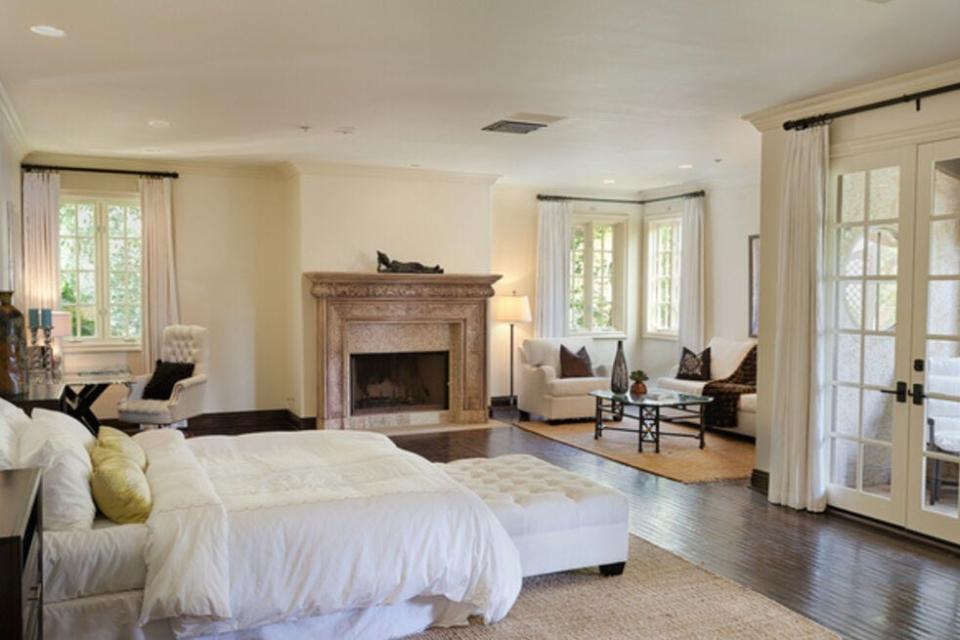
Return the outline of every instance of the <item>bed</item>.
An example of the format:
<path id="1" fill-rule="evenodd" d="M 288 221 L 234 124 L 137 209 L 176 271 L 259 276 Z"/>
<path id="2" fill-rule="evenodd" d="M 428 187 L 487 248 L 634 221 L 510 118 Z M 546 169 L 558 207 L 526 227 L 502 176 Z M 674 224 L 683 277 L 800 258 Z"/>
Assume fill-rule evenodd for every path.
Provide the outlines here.
<path id="1" fill-rule="evenodd" d="M 284 432 L 185 439 L 179 430 L 155 430 L 134 437 L 147 454 L 147 474 L 154 506 L 145 525 L 114 525 L 98 520 L 90 530 L 46 532 L 44 628 L 47 638 L 160 638 L 209 636 L 233 638 L 390 638 L 416 633 L 428 627 L 465 624 L 470 615 L 492 624 L 507 615 L 521 588 L 521 568 L 517 549 L 483 500 L 423 458 L 401 450 L 383 435 L 361 432 Z"/>

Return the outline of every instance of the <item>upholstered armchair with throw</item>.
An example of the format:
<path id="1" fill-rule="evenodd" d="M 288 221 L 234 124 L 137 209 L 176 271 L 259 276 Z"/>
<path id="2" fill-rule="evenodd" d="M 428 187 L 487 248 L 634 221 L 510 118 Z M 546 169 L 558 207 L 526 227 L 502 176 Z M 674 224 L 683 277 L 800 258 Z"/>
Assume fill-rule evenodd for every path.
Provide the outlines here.
<path id="1" fill-rule="evenodd" d="M 610 369 L 607 365 L 593 366 L 592 376 L 562 378 L 560 358 L 560 347 L 565 346 L 573 352 L 585 347 L 590 355 L 592 362 L 596 362 L 598 356 L 592 339 L 566 338 L 539 338 L 525 340 L 520 350 L 521 364 L 519 383 L 518 405 L 522 419 L 529 419 L 531 415 L 540 416 L 550 422 L 595 416 L 596 401 L 589 393 L 595 390 L 610 389 Z"/>
<path id="2" fill-rule="evenodd" d="M 162 337 L 162 350 L 160 358 L 163 365 L 192 363 L 193 369 L 189 376 L 173 382 L 168 398 L 151 398 L 150 385 L 156 385 L 158 371 L 137 377 L 131 385 L 128 397 L 118 406 L 118 418 L 125 422 L 146 425 L 186 427 L 187 419 L 202 414 L 204 396 L 207 380 L 208 346 L 207 329 L 199 326 L 173 325 L 165 328 Z"/>

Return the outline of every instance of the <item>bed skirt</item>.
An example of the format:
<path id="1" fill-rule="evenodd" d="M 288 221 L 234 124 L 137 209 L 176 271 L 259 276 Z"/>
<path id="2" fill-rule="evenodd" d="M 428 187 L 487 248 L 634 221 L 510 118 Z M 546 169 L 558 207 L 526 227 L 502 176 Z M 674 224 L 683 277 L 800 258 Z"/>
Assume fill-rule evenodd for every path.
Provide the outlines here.
<path id="1" fill-rule="evenodd" d="M 418 597 L 400 603 L 333 613 L 299 620 L 294 620 L 216 636 L 216 640 L 312 640 L 335 639 L 378 640 L 401 637 L 421 632 L 430 626 L 449 626 L 465 624 L 470 611 L 469 605 L 458 604 L 441 597 Z M 169 640 L 175 637 L 168 622 L 157 619 L 140 628 L 138 623 L 143 591 L 126 591 L 51 603 L 44 606 L 44 637 L 51 640 Z"/>

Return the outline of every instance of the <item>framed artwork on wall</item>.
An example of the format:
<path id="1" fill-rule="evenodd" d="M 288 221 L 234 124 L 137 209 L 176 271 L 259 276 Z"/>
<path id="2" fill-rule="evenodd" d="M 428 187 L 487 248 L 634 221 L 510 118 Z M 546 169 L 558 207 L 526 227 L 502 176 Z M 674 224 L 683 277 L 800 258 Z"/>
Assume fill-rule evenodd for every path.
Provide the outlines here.
<path id="1" fill-rule="evenodd" d="M 757 337 L 759 330 L 759 293 L 760 289 L 759 280 L 759 273 L 760 253 L 759 244 L 760 236 L 757 234 L 748 236 L 749 283 L 749 337 Z"/>

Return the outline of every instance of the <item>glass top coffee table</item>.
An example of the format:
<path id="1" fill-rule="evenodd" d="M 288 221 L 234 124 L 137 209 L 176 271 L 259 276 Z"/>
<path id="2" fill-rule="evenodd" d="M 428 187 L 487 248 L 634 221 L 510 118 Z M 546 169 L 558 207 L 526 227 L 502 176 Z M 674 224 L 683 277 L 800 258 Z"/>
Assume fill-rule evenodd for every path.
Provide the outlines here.
<path id="1" fill-rule="evenodd" d="M 714 398 L 652 388 L 644 395 L 618 394 L 608 390 L 593 391 L 589 394 L 596 399 L 595 439 L 601 438 L 604 430 L 638 433 L 638 451 L 642 453 L 644 442 L 653 443 L 656 453 L 660 453 L 660 436 L 698 438 L 701 450 L 705 445 L 705 409 Z M 665 408 L 670 410 L 669 420 L 695 421 L 699 433 L 662 432 L 660 427 L 661 411 Z M 628 418 L 635 419 L 638 425 L 636 429 L 624 427 L 609 427 L 604 421 L 605 416 L 609 416 L 618 421 L 623 421 Z"/>

